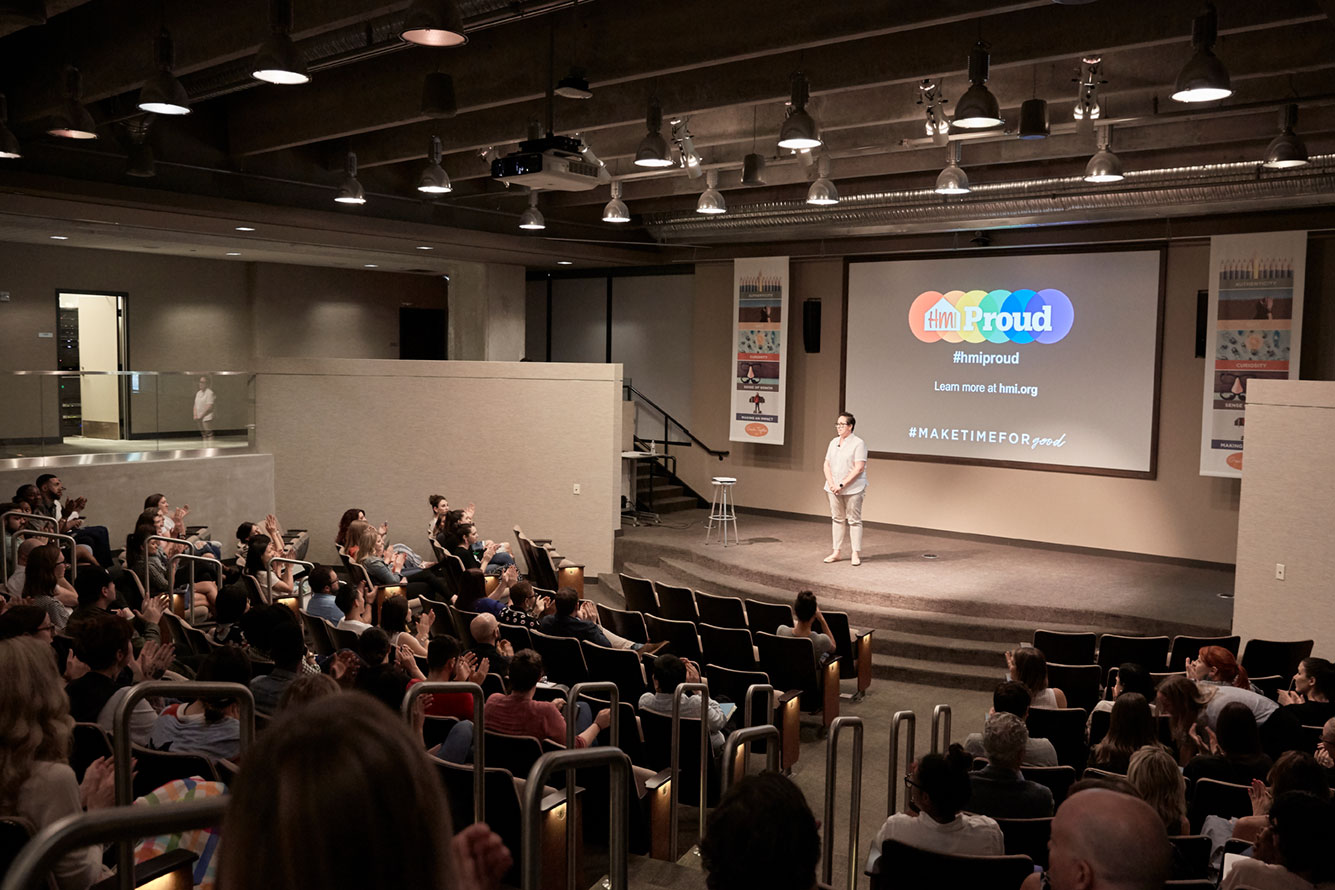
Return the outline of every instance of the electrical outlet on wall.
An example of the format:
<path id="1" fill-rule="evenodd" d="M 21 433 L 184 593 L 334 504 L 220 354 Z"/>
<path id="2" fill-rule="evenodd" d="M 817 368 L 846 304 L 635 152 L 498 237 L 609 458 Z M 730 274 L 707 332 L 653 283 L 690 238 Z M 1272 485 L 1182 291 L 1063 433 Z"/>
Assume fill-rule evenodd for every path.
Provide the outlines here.
<path id="1" fill-rule="evenodd" d="M 1276 563 L 1275 568 L 1275 579 L 1281 581 L 1285 580 L 1286 565 L 1282 563 Z"/>
<path id="2" fill-rule="evenodd" d="M 578 483 L 573 483 L 573 495 L 581 495 L 581 485 Z"/>

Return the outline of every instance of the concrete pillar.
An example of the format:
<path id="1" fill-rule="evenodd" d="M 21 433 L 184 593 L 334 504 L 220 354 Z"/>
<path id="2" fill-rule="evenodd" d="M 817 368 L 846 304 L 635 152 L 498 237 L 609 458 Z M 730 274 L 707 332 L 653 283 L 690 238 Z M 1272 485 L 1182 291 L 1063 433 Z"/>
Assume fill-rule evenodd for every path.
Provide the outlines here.
<path id="1" fill-rule="evenodd" d="M 525 268 L 517 265 L 460 263 L 452 267 L 450 273 L 448 351 L 449 358 L 456 360 L 519 361 L 525 353 Z"/>

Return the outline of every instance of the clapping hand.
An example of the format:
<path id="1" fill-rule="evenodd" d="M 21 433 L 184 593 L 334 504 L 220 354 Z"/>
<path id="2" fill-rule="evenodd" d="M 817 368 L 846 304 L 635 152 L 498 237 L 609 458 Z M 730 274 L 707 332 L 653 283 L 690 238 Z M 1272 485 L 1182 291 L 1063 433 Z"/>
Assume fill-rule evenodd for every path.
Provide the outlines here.
<path id="1" fill-rule="evenodd" d="M 1248 790 L 1254 817 L 1268 814 L 1272 800 L 1271 790 L 1259 779 L 1254 778 Z"/>
<path id="2" fill-rule="evenodd" d="M 329 666 L 329 675 L 342 686 L 350 686 L 354 684 L 360 671 L 361 660 L 353 651 L 344 649 L 337 652 Z"/>
<path id="3" fill-rule="evenodd" d="M 1278 690 L 1278 700 L 1280 705 L 1287 705 L 1300 704 L 1304 702 L 1304 696 L 1296 692 L 1288 690 Z"/>
<path id="4" fill-rule="evenodd" d="M 90 810 L 113 807 L 115 803 L 115 775 L 114 764 L 111 757 L 101 757 L 89 764 L 79 788 L 80 802 L 85 809 Z"/>
<path id="5" fill-rule="evenodd" d="M 128 663 L 135 683 L 160 678 L 174 658 L 175 647 L 173 643 L 148 640 L 137 657 L 129 658 Z M 133 645 L 127 642 L 127 646 Z"/>
<path id="6" fill-rule="evenodd" d="M 688 659 L 682 659 L 686 668 L 686 682 L 691 683 L 701 683 L 701 677 L 698 665 L 694 662 Z"/>
<path id="7" fill-rule="evenodd" d="M 484 823 L 473 823 L 455 835 L 451 842 L 455 861 L 459 871 L 460 885 L 478 890 L 495 890 L 514 862 L 512 857 L 499 836 Z"/>
<path id="8" fill-rule="evenodd" d="M 87 664 L 81 661 L 73 651 L 70 651 L 67 656 L 64 678 L 67 682 L 72 682 L 87 674 L 90 669 Z"/>
<path id="9" fill-rule="evenodd" d="M 151 625 L 156 625 L 164 612 L 168 609 L 169 603 L 168 595 L 162 595 L 145 600 L 142 611 L 134 614 L 139 618 Z"/>

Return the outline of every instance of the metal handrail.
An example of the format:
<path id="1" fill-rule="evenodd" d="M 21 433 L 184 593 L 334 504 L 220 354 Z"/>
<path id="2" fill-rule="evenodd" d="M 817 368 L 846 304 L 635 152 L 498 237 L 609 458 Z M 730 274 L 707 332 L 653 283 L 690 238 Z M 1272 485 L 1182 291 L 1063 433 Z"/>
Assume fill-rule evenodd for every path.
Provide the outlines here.
<path id="1" fill-rule="evenodd" d="M 207 800 L 165 804 L 156 806 L 104 808 L 63 818 L 43 828 L 21 850 L 10 866 L 0 887 L 4 890 L 26 890 L 41 885 L 41 877 L 51 872 L 59 859 L 76 849 L 113 842 L 120 846 L 133 845 L 139 838 L 171 834 L 212 827 L 221 823 L 228 804 L 227 796 Z M 133 866 L 117 875 L 120 888 L 134 888 L 134 871 Z"/>
<path id="2" fill-rule="evenodd" d="M 628 801 L 632 771 L 630 759 L 622 750 L 608 746 L 575 750 L 549 751 L 540 756 L 529 772 L 524 788 L 522 845 L 523 853 L 522 890 L 538 890 L 541 874 L 541 832 L 538 824 L 541 813 L 541 802 L 548 776 L 558 768 L 573 769 L 607 764 L 611 773 L 609 809 L 609 874 L 611 890 L 628 890 L 628 830 L 629 816 Z M 566 822 L 574 819 L 573 787 L 566 789 Z"/>
<path id="3" fill-rule="evenodd" d="M 597 691 L 610 692 L 610 739 L 612 748 L 619 748 L 619 689 L 615 683 L 608 681 L 584 681 L 576 684 L 570 688 L 565 713 L 567 731 L 566 748 L 573 751 L 576 746 L 576 723 L 574 718 L 580 697 L 587 692 Z M 576 863 L 578 847 L 573 805 L 576 776 L 574 767 L 568 767 L 565 772 L 565 781 L 567 805 L 566 830 L 567 888 L 577 887 L 578 876 Z"/>
<path id="4" fill-rule="evenodd" d="M 59 526 L 55 519 L 41 514 L 36 514 L 19 510 L 11 510 L 0 514 L 0 526 L 10 517 L 23 517 L 25 521 L 36 520 L 50 523 L 53 530 L 58 532 Z M 0 576 L 7 579 L 9 575 L 8 556 L 8 549 L 0 545 Z"/>
<path id="5" fill-rule="evenodd" d="M 931 740 L 930 749 L 931 753 L 943 753 L 950 747 L 951 727 L 951 706 L 947 704 L 939 704 L 934 707 L 931 730 Z M 944 730 L 939 733 L 939 729 L 944 725 Z"/>
<path id="6" fill-rule="evenodd" d="M 236 699 L 240 707 L 240 735 L 239 750 L 242 755 L 253 744 L 255 733 L 255 707 L 253 694 L 247 685 L 236 683 L 189 681 L 145 681 L 131 687 L 115 711 L 112 738 L 116 807 L 128 807 L 133 801 L 132 750 L 129 722 L 135 706 L 141 701 L 153 695 L 174 695 L 181 693 L 197 698 L 218 696 Z M 118 880 L 121 890 L 134 890 L 134 841 L 125 840 L 118 843 Z"/>
<path id="7" fill-rule="evenodd" d="M 266 594 L 269 601 L 273 602 L 273 582 L 275 573 L 273 572 L 272 567 L 275 563 L 279 563 L 304 566 L 308 572 L 314 568 L 314 562 L 284 557 L 275 557 L 269 561 L 269 568 L 266 572 Z M 293 583 L 293 595 L 297 595 L 295 577 Z"/>
<path id="8" fill-rule="evenodd" d="M 174 582 L 177 562 L 184 560 L 188 563 L 188 577 L 189 587 L 188 602 L 186 597 L 182 597 L 183 607 L 181 616 L 186 624 L 193 626 L 194 608 L 195 562 L 218 563 L 214 559 L 189 553 L 183 552 L 171 556 L 168 560 L 168 576 L 169 597 L 175 589 Z"/>
<path id="9" fill-rule="evenodd" d="M 910 710 L 900 710 L 893 715 L 889 739 L 889 752 L 887 816 L 893 815 L 897 812 L 898 788 L 901 781 L 907 774 L 914 757 L 916 722 L 916 714 Z M 907 743 L 905 747 L 905 772 L 902 776 L 898 772 L 901 728 L 906 722 L 908 726 Z"/>
<path id="10" fill-rule="evenodd" d="M 745 701 L 743 705 L 744 721 L 744 727 L 750 727 L 756 725 L 753 721 L 753 699 L 755 693 L 763 691 L 767 693 L 765 700 L 765 724 L 760 725 L 772 725 L 774 717 L 774 704 L 773 699 L 774 687 L 770 684 L 752 684 L 747 688 Z"/>
<path id="11" fill-rule="evenodd" d="M 183 539 L 161 535 L 150 535 L 143 541 L 143 579 L 146 595 L 153 596 L 150 568 L 150 552 L 149 543 L 154 541 L 178 545 L 184 545 Z M 169 577 L 168 594 L 173 592 L 174 588 Z M 193 609 L 193 599 L 192 597 L 189 608 Z M 193 585 L 190 592 L 193 598 Z"/>
<path id="12" fill-rule="evenodd" d="M 716 457 L 721 461 L 731 452 L 712 449 L 696 436 L 680 422 L 628 382 L 623 382 L 624 389 L 638 398 L 663 415 L 665 422 L 665 430 L 664 439 L 667 440 L 666 424 L 670 422 L 687 435 L 690 440 L 699 446 L 709 454 Z"/>
<path id="13" fill-rule="evenodd" d="M 742 774 L 746 774 L 749 755 L 749 744 L 764 738 L 769 741 L 766 751 L 766 770 L 777 770 L 779 766 L 779 754 L 780 734 L 778 728 L 772 725 L 763 725 L 738 729 L 729 734 L 725 741 L 723 760 L 722 791 L 729 789 L 736 779 L 736 761 L 739 748 L 742 754 L 743 762 Z"/>
<path id="14" fill-rule="evenodd" d="M 76 550 L 77 544 L 74 538 L 68 534 L 31 529 L 20 529 L 14 533 L 13 537 L 42 537 L 67 542 L 70 548 L 70 558 L 69 562 L 71 583 L 77 578 L 77 568 L 78 562 Z"/>
<path id="15" fill-rule="evenodd" d="M 681 683 L 674 689 L 671 728 L 670 787 L 670 823 L 669 856 L 674 864 L 678 858 L 678 828 L 679 824 L 678 797 L 680 762 L 680 734 L 681 706 L 686 692 L 699 692 L 702 697 L 699 711 L 700 731 L 699 837 L 703 839 L 706 824 L 709 756 L 708 701 L 708 686 L 704 683 Z"/>
<path id="16" fill-rule="evenodd" d="M 428 681 L 413 684 L 407 689 L 401 708 L 402 715 L 411 725 L 411 713 L 414 702 L 420 695 L 440 693 L 445 694 L 466 693 L 472 697 L 474 720 L 474 751 L 473 758 L 474 780 L 474 820 L 478 823 L 485 821 L 485 734 L 483 730 L 483 721 L 485 694 L 479 684 L 459 681 Z"/>
<path id="17" fill-rule="evenodd" d="M 832 886 L 833 870 L 835 803 L 839 738 L 843 729 L 850 726 L 854 733 L 850 797 L 848 863 L 848 890 L 856 890 L 858 873 L 856 866 L 858 855 L 860 820 L 864 723 L 861 717 L 841 716 L 832 721 L 827 742 L 827 766 L 822 845 L 823 860 L 822 867 L 822 882 Z"/>

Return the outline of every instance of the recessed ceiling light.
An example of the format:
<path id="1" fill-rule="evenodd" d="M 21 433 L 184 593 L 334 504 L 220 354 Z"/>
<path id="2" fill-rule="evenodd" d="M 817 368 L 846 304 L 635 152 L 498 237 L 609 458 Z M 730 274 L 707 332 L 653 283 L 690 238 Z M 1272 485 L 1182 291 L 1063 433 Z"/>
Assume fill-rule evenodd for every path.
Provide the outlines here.
<path id="1" fill-rule="evenodd" d="M 378 264 L 364 264 L 364 268 L 378 268 Z"/>
<path id="2" fill-rule="evenodd" d="M 434 249 L 432 246 L 419 245 L 416 249 L 425 251 L 429 251 Z"/>
<path id="3" fill-rule="evenodd" d="M 565 260 L 556 261 L 558 265 L 573 265 L 573 261 Z"/>
<path id="4" fill-rule="evenodd" d="M 232 251 L 226 253 L 226 256 L 241 256 L 240 252 Z"/>
<path id="5" fill-rule="evenodd" d="M 49 237 L 52 240 L 68 240 L 68 236 L 60 235 L 53 235 Z"/>
<path id="6" fill-rule="evenodd" d="M 251 232 L 255 231 L 255 227 L 245 226 L 237 226 L 234 230 L 241 232 Z"/>

